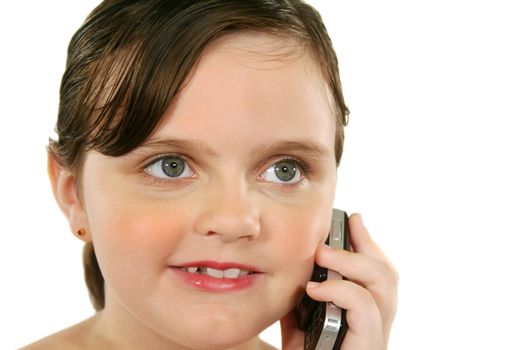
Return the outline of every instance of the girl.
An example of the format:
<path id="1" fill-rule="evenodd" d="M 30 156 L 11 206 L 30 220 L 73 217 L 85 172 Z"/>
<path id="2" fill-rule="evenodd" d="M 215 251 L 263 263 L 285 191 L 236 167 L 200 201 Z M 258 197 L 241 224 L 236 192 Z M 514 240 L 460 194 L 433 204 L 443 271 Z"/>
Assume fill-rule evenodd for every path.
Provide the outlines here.
<path id="1" fill-rule="evenodd" d="M 341 89 L 336 57 L 318 12 L 299 0 L 105 0 L 89 16 L 70 42 L 66 70 L 62 80 L 56 140 L 49 143 L 49 174 L 55 198 L 69 222 L 72 232 L 85 243 L 84 262 L 86 281 L 97 314 L 78 324 L 26 347 L 30 349 L 264 349 L 271 347 L 258 338 L 259 333 L 277 320 L 281 322 L 283 349 L 303 349 L 304 335 L 297 327 L 295 308 L 304 292 L 317 301 L 331 301 L 345 310 L 349 327 L 341 349 L 364 350 L 386 349 L 396 306 L 397 275 L 394 269 L 369 236 L 358 213 L 350 216 L 349 223 L 353 252 L 331 249 L 323 245 L 330 227 L 337 168 L 340 161 L 348 113 Z M 314 262 L 345 276 L 345 281 L 308 282 Z"/>

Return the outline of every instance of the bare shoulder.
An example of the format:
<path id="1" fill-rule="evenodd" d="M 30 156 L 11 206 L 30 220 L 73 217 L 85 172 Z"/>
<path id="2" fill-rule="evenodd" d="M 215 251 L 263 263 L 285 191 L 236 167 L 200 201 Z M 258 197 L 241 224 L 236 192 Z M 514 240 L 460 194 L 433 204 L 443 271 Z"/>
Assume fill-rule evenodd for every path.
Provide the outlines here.
<path id="1" fill-rule="evenodd" d="M 92 317 L 75 325 L 41 339 L 18 350 L 49 350 L 53 349 L 76 350 L 83 350 L 88 349 L 86 339 L 88 338 L 92 328 L 93 318 Z"/>

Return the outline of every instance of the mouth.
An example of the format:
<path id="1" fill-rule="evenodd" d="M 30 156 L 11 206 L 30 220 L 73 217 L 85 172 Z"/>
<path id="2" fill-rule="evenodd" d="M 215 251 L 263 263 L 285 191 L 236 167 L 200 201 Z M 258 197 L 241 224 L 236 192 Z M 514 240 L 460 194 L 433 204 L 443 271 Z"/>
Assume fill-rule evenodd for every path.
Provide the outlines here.
<path id="1" fill-rule="evenodd" d="M 247 270 L 236 268 L 229 268 L 225 270 L 217 269 L 209 267 L 201 267 L 194 266 L 190 267 L 176 267 L 184 271 L 193 274 L 205 274 L 211 277 L 216 278 L 222 278 L 233 279 L 255 273 L 255 272 Z"/>
<path id="2" fill-rule="evenodd" d="M 178 266 L 171 266 L 172 270 L 184 281 L 190 285 L 199 289 L 212 292 L 221 291 L 232 291 L 249 288 L 264 274 L 254 267 L 236 263 L 224 263 L 213 261 L 200 261 L 188 263 Z"/>

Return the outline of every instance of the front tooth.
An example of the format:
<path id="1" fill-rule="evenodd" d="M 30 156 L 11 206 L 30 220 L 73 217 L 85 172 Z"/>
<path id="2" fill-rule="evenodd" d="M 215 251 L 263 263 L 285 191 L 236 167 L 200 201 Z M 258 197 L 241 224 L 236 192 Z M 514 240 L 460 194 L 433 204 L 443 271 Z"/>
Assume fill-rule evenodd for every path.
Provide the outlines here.
<path id="1" fill-rule="evenodd" d="M 187 267 L 187 271 L 191 273 L 196 273 L 198 269 L 198 267 Z"/>
<path id="2" fill-rule="evenodd" d="M 233 279 L 234 278 L 238 278 L 241 272 L 241 270 L 237 268 L 231 268 L 224 271 L 224 277 L 227 278 Z"/>
<path id="3" fill-rule="evenodd" d="M 202 270 L 203 273 L 207 273 L 209 276 L 217 278 L 223 278 L 224 276 L 224 271 L 222 270 L 215 269 L 208 267 L 206 268 L 202 268 L 203 272 Z"/>

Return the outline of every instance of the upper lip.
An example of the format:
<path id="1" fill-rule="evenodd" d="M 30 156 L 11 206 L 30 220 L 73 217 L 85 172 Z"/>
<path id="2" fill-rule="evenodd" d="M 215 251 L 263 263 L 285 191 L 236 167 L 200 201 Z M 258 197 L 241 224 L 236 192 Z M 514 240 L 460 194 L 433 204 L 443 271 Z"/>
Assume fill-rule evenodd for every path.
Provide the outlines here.
<path id="1" fill-rule="evenodd" d="M 255 273 L 260 273 L 261 271 L 256 267 L 250 265 L 233 262 L 223 262 L 208 260 L 197 261 L 189 262 L 181 264 L 173 265 L 175 267 L 186 267 L 184 268 L 193 267 L 209 267 L 215 269 L 221 270 L 225 270 L 235 268 L 242 270 L 244 270 Z"/>

